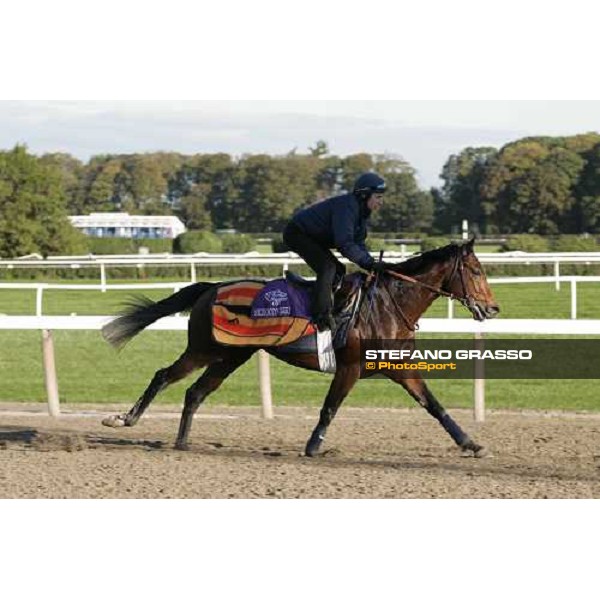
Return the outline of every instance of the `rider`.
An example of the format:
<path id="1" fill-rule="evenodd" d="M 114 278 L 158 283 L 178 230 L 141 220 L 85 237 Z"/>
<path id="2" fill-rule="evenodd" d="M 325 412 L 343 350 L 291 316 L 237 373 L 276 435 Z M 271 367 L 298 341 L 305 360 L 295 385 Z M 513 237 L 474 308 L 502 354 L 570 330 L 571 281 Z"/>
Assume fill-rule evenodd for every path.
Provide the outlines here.
<path id="1" fill-rule="evenodd" d="M 340 284 L 345 272 L 345 266 L 336 259 L 330 249 L 335 248 L 345 257 L 363 269 L 381 271 L 390 268 L 389 264 L 377 262 L 368 252 L 364 244 L 367 233 L 366 225 L 371 212 L 381 208 L 386 187 L 384 179 L 375 173 L 369 172 L 359 176 L 355 182 L 352 192 L 320 201 L 298 212 L 287 225 L 283 233 L 283 240 L 289 248 L 303 258 L 316 274 L 316 284 L 313 291 L 312 309 L 314 322 L 319 330 L 333 329 L 335 323 L 332 316 L 332 290 Z"/>

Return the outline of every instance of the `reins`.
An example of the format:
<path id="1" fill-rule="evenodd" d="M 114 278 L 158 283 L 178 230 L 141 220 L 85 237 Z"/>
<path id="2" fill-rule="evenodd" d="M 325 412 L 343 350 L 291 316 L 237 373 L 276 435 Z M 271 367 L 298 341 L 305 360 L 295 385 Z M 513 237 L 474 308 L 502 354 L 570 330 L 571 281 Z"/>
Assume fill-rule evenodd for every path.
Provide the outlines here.
<path id="1" fill-rule="evenodd" d="M 451 273 L 447 280 L 448 284 L 453 279 L 457 271 L 459 271 L 463 296 L 458 296 L 439 287 L 436 287 L 404 274 L 393 271 L 386 270 L 385 273 L 396 279 L 415 284 L 428 290 L 439 296 L 447 297 L 451 300 L 457 300 L 471 311 L 473 304 L 473 298 L 467 293 L 467 289 L 464 278 L 464 266 L 460 252 L 456 257 L 455 263 Z M 393 294 L 389 294 L 397 312 L 400 314 L 408 328 L 412 331 L 418 330 L 418 325 L 411 323 L 395 299 Z M 373 288 L 377 283 L 379 277 L 374 277 Z M 367 283 L 370 284 L 371 280 L 367 279 Z"/>
<path id="2" fill-rule="evenodd" d="M 448 297 L 452 300 L 456 299 L 460 300 L 462 299 L 449 292 L 440 288 L 431 285 L 404 274 L 393 271 L 386 270 L 385 273 L 397 279 L 416 284 L 427 289 L 428 289 L 438 295 Z M 461 263 L 461 282 L 463 285 L 463 292 L 464 290 L 464 282 L 462 278 L 462 262 L 457 256 L 457 263 L 456 263 L 451 276 L 449 277 L 449 281 L 452 279 L 457 269 L 459 260 Z"/>

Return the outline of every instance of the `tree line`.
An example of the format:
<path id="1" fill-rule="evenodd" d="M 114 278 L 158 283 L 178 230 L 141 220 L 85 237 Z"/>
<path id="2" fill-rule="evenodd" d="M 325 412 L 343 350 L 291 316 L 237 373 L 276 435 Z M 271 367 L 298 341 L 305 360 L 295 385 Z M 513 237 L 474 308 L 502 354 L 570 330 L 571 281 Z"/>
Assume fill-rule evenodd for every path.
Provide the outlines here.
<path id="1" fill-rule="evenodd" d="M 588 133 L 566 137 L 528 137 L 510 143 L 499 149 L 487 147 L 465 149 L 457 155 L 452 155 L 445 164 L 441 176 L 445 185 L 440 189 L 433 190 L 435 208 L 434 227 L 445 232 L 461 219 L 468 219 L 471 225 L 484 234 L 504 234 L 517 233 L 547 235 L 563 234 L 600 233 L 600 133 Z"/>
<path id="2" fill-rule="evenodd" d="M 17 256 L 35 252 L 44 254 L 75 253 L 85 246 L 81 235 L 69 225 L 66 215 L 124 211 L 134 214 L 173 214 L 179 216 L 190 230 L 235 229 L 244 233 L 280 232 L 295 211 L 315 201 L 350 189 L 357 175 L 373 169 L 385 177 L 389 188 L 383 208 L 372 217 L 372 232 L 444 234 L 457 230 L 463 219 L 468 219 L 472 228 L 483 234 L 536 233 L 544 235 L 562 233 L 600 233 L 600 134 L 592 133 L 567 137 L 531 137 L 512 142 L 501 148 L 468 148 L 448 158 L 441 172 L 442 186 L 428 190 L 419 189 L 414 168 L 399 156 L 389 154 L 375 155 L 360 153 L 342 157 L 330 154 L 326 142 L 320 140 L 303 154 L 295 150 L 284 155 L 248 154 L 237 157 L 222 153 L 186 155 L 166 152 L 94 156 L 86 164 L 65 152 L 33 156 L 24 145 L 0 153 L 0 256 Z"/>
<path id="3" fill-rule="evenodd" d="M 225 154 L 200 154 L 189 156 L 172 153 L 95 156 L 85 165 L 68 154 L 48 154 L 41 157 L 42 163 L 61 172 L 64 184 L 66 207 L 69 214 L 86 214 L 90 212 L 125 211 L 131 214 L 174 214 L 180 217 L 189 229 L 211 230 L 232 228 L 244 232 L 279 232 L 297 209 L 351 187 L 356 177 L 364 171 L 376 170 L 384 174 L 390 187 L 386 209 L 374 223 L 374 228 L 382 230 L 387 228 L 419 230 L 430 226 L 433 213 L 433 201 L 430 193 L 419 189 L 413 168 L 401 158 L 391 155 L 356 154 L 342 158 L 329 155 L 325 142 L 319 142 L 304 155 L 294 151 L 282 156 L 271 156 L 266 154 L 244 155 L 238 158 Z"/>

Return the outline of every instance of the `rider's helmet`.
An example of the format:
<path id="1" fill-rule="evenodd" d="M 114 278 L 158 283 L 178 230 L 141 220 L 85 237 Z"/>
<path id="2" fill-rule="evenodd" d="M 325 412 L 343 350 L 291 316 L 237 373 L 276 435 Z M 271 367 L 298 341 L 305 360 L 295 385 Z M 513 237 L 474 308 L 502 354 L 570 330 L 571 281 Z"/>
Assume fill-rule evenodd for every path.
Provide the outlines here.
<path id="1" fill-rule="evenodd" d="M 386 190 L 386 185 L 384 179 L 376 173 L 368 172 L 359 176 L 355 182 L 353 189 L 354 195 L 360 199 L 367 200 L 374 194 L 383 194 Z"/>

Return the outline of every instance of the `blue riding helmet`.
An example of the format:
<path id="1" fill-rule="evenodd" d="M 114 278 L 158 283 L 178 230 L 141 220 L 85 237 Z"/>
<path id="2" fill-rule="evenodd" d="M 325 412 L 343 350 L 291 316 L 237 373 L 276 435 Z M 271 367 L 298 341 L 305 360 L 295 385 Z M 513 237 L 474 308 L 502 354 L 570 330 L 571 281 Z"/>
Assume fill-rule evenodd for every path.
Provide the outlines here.
<path id="1" fill-rule="evenodd" d="M 354 196 L 364 199 L 370 198 L 372 194 L 381 194 L 386 192 L 386 185 L 384 179 L 376 173 L 368 172 L 359 176 L 355 182 L 353 189 Z"/>

